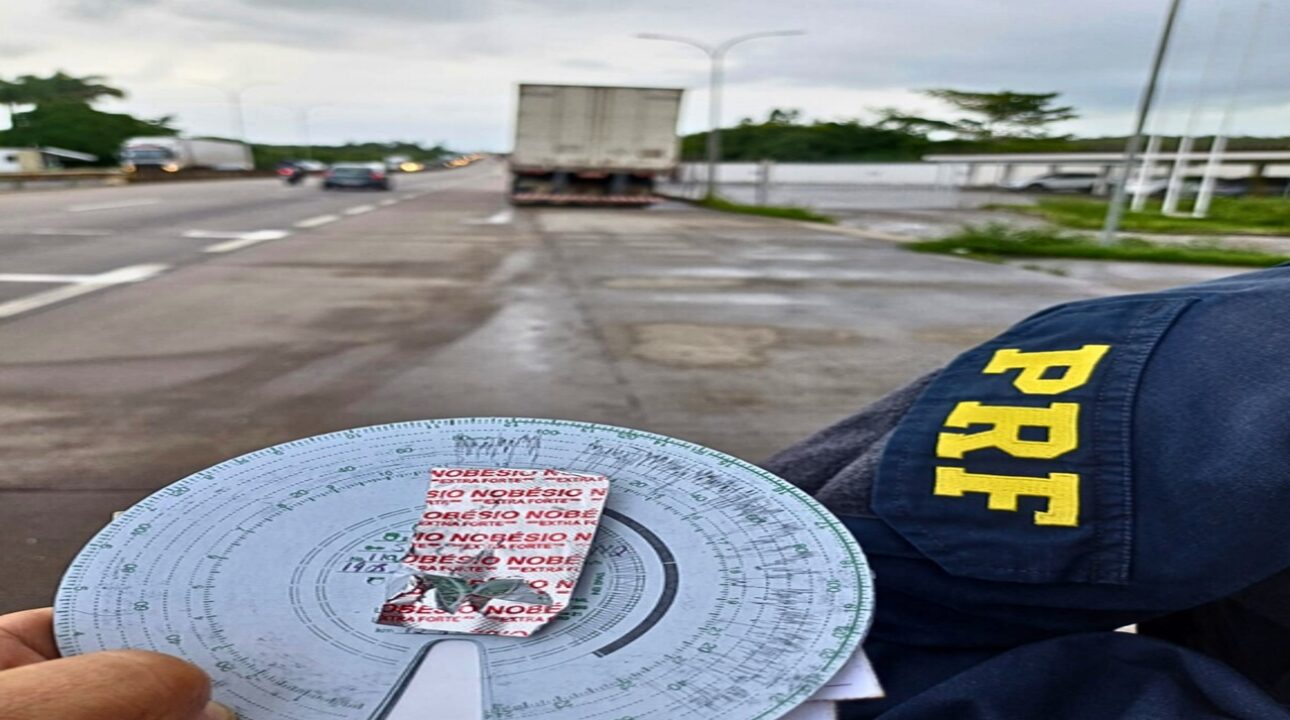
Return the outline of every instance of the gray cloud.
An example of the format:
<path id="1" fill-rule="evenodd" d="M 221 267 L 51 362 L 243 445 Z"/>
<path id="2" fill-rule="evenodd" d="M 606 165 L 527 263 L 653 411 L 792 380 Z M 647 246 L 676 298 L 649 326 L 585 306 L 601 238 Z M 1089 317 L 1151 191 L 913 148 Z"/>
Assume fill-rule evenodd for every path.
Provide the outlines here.
<path id="1" fill-rule="evenodd" d="M 156 5 L 161 0 L 61 0 L 60 5 L 63 11 L 70 15 L 83 18 L 98 20 L 118 17 L 140 7 Z"/>
<path id="2" fill-rule="evenodd" d="M 325 14 L 355 16 L 376 19 L 415 19 L 433 22 L 456 22 L 481 19 L 491 15 L 496 2 L 492 0 L 376 0 L 372 1 L 356 0 L 238 0 L 239 4 L 258 10 L 281 10 L 312 15 Z"/>
<path id="3" fill-rule="evenodd" d="M 871 2 L 824 9 L 817 2 L 806 5 L 799 16 L 811 30 L 809 37 L 751 42 L 732 51 L 726 76 L 732 85 L 748 87 L 771 85 L 789 88 L 922 90 L 939 86 L 979 90 L 1056 91 L 1086 117 L 1121 116 L 1127 119 L 1141 92 L 1164 13 L 1158 3 L 1129 3 L 1118 0 L 1086 0 L 1080 3 L 1036 2 L 959 2 L 955 0 L 923 0 L 894 6 Z M 1217 6 L 1191 4 L 1178 26 L 1161 90 L 1162 114 L 1178 114 L 1194 103 L 1213 36 Z M 1242 108 L 1277 107 L 1290 101 L 1284 77 L 1290 62 L 1290 47 L 1278 41 L 1270 28 L 1257 37 L 1239 101 Z M 1213 72 L 1211 103 L 1220 105 L 1235 83 L 1235 64 L 1250 41 L 1255 0 L 1233 0 L 1227 4 L 1230 23 Z M 859 116 L 861 108 L 804 108 L 819 116 Z M 1270 13 L 1263 19 L 1273 27 L 1283 27 L 1289 13 L 1282 12 L 1276 22 Z M 820 25 L 827 16 L 834 29 Z"/>
<path id="4" fill-rule="evenodd" d="M 16 58 L 28 55 L 37 51 L 38 47 L 32 44 L 15 43 L 14 42 L 0 42 L 0 58 Z"/>
<path id="5" fill-rule="evenodd" d="M 711 43 L 746 32 L 801 27 L 807 36 L 751 41 L 732 50 L 727 65 L 730 116 L 763 115 L 770 105 L 796 104 L 810 117 L 854 117 L 904 91 L 943 87 L 985 90 L 1058 91 L 1089 120 L 1069 125 L 1077 133 L 1126 126 L 1140 91 L 1165 9 L 1157 0 L 852 0 L 652 0 L 648 4 L 592 0 L 55 0 L 47 10 L 35 3 L 8 30 L 23 43 L 0 46 L 25 73 L 51 71 L 22 60 L 57 52 L 58 65 L 87 74 L 101 72 L 137 83 L 155 98 L 172 97 L 188 77 L 219 77 L 230 84 L 269 80 L 280 87 L 254 92 L 261 102 L 334 102 L 340 97 L 374 109 L 372 117 L 331 113 L 335 126 L 355 136 L 391 133 L 407 111 L 409 128 L 427 114 L 479 138 L 505 137 L 514 83 L 518 80 L 706 87 L 707 64 L 701 53 L 678 45 L 633 39 L 638 32 L 675 33 Z M 1161 100 L 1177 113 L 1193 101 L 1220 6 L 1233 18 L 1222 58 L 1227 63 L 1211 84 L 1220 90 L 1232 87 L 1230 67 L 1249 38 L 1249 19 L 1258 0 L 1226 0 L 1222 3 L 1186 3 Z M 1282 76 L 1290 63 L 1290 46 L 1278 42 L 1274 29 L 1290 23 L 1290 7 L 1281 4 L 1267 19 L 1240 102 L 1261 120 L 1256 132 L 1285 132 L 1267 121 L 1272 109 L 1290 103 Z M 122 29 L 142 9 L 158 43 L 128 42 Z M 703 121 L 701 91 L 686 114 L 688 127 Z M 184 112 L 199 119 L 204 111 L 198 104 Z M 211 110 L 209 123 L 224 122 L 218 111 Z M 425 131 L 445 135 L 451 128 L 435 126 Z"/>

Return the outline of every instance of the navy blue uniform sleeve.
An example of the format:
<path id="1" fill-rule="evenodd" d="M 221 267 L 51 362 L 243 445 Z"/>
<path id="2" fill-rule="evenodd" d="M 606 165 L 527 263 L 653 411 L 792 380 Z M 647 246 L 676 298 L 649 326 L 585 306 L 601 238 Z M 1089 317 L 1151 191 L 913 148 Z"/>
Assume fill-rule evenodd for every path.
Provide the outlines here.
<path id="1" fill-rule="evenodd" d="M 1290 704 L 1290 571 L 1285 571 L 1232 595 L 1210 603 L 1139 624 L 1141 634 L 1165 640 L 1195 650 L 1222 661 L 1242 673 L 1283 704 Z"/>
<path id="2" fill-rule="evenodd" d="M 1237 672 L 1210 657 L 1161 641 L 1125 633 L 1092 633 L 1064 637 L 1015 648 L 951 678 L 879 716 L 881 720 L 1176 720 L 1289 720 L 1290 712 Z M 844 720 L 869 716 L 861 702 L 844 709 L 841 716 Z"/>

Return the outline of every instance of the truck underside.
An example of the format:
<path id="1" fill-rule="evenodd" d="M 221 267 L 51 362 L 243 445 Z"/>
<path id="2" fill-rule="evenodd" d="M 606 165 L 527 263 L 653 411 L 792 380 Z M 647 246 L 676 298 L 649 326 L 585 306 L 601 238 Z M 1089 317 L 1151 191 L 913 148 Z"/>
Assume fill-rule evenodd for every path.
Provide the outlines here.
<path id="1" fill-rule="evenodd" d="M 543 169 L 514 169 L 510 200 L 515 205 L 592 205 L 645 206 L 661 200 L 654 193 L 654 171 L 598 171 Z"/>

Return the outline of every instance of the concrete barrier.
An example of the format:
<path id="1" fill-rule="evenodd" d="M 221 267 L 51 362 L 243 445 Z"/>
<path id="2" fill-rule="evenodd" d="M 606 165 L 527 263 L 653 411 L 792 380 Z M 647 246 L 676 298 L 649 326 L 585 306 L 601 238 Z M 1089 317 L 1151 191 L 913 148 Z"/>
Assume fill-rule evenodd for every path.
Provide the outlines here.
<path id="1" fill-rule="evenodd" d="M 0 173 L 0 191 L 8 191 L 43 189 L 51 189 L 71 187 L 121 185 L 127 182 L 125 174 L 118 170 L 58 170 L 52 171 L 25 173 Z"/>
<path id="2" fill-rule="evenodd" d="M 178 182 L 193 180 L 233 179 L 274 177 L 277 173 L 273 170 L 213 170 L 204 168 L 190 169 L 185 169 L 178 172 L 170 173 L 156 169 L 148 168 L 125 174 L 127 181 L 131 183 Z"/>

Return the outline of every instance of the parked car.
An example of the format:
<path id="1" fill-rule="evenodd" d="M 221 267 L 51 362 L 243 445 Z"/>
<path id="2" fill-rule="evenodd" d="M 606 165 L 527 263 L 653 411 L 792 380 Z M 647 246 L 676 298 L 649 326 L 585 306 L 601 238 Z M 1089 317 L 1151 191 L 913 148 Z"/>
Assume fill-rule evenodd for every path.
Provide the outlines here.
<path id="1" fill-rule="evenodd" d="M 1091 193 L 1097 184 L 1099 177 L 1096 173 L 1051 173 L 1023 180 L 1004 183 L 1001 185 L 1009 190 L 1033 192 L 1068 192 Z"/>
<path id="2" fill-rule="evenodd" d="M 392 185 L 389 175 L 383 163 L 339 163 L 332 166 L 325 174 L 323 184 L 323 190 L 329 190 L 339 188 L 375 188 L 381 190 L 390 190 Z"/>

